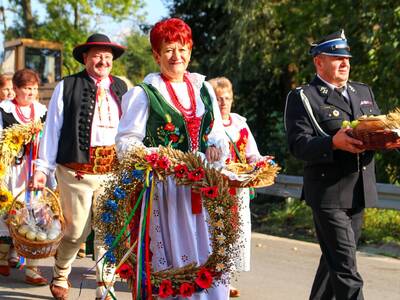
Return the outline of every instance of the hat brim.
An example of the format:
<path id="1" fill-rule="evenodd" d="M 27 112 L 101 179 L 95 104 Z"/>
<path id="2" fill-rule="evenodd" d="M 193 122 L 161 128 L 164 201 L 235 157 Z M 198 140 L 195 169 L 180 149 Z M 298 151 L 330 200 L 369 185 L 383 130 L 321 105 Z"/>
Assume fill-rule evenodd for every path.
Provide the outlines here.
<path id="1" fill-rule="evenodd" d="M 87 52 L 90 48 L 97 47 L 107 47 L 111 48 L 113 55 L 113 60 L 115 60 L 119 58 L 125 51 L 126 47 L 122 46 L 118 44 L 105 42 L 89 42 L 91 43 L 87 43 L 76 46 L 73 50 L 73 56 L 76 60 L 82 64 L 84 64 L 83 53 Z"/>
<path id="2" fill-rule="evenodd" d="M 347 57 L 351 58 L 352 56 L 350 52 L 348 50 L 344 49 L 337 49 L 337 50 L 330 52 L 321 52 L 316 55 L 323 54 L 329 56 Z"/>

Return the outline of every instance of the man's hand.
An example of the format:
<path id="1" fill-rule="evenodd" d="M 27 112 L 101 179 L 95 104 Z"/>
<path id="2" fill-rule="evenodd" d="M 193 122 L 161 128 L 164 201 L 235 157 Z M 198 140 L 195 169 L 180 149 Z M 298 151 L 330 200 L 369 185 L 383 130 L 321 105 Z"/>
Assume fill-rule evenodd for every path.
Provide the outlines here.
<path id="1" fill-rule="evenodd" d="M 213 146 L 206 148 L 206 158 L 208 162 L 212 163 L 216 161 L 219 161 L 222 155 L 222 151 L 218 148 L 214 146 Z"/>
<path id="2" fill-rule="evenodd" d="M 333 136 L 332 141 L 332 145 L 334 150 L 337 149 L 350 152 L 353 153 L 360 153 L 365 151 L 362 141 L 355 139 L 350 136 L 349 137 L 348 131 L 349 131 L 353 130 L 350 128 L 342 128 Z"/>
<path id="3" fill-rule="evenodd" d="M 47 176 L 44 172 L 40 171 L 35 171 L 33 178 L 30 184 L 30 188 L 36 190 L 43 190 L 46 184 Z"/>

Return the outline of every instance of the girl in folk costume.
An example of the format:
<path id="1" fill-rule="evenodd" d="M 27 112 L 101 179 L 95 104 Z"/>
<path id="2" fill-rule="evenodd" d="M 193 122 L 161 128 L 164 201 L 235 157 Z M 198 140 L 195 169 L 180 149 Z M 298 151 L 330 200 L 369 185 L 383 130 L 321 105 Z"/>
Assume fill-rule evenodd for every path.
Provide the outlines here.
<path id="1" fill-rule="evenodd" d="M 46 107 L 38 102 L 38 88 L 40 80 L 38 75 L 35 71 L 28 69 L 24 69 L 16 72 L 12 78 L 13 86 L 15 93 L 15 98 L 6 100 L 0 103 L 0 131 L 15 124 L 26 124 L 40 120 L 44 122 L 46 114 Z M 8 173 L 6 179 L 6 184 L 8 189 L 15 198 L 28 184 L 29 179 L 29 174 L 34 174 L 31 172 L 33 157 L 29 158 L 29 153 L 24 152 L 20 157 L 16 157 L 14 163 Z M 9 232 L 5 222 L 5 214 L 0 219 L 0 274 L 6 276 L 10 275 L 9 265 L 7 258 L 7 254 L 10 248 L 11 240 Z M 35 285 L 43 285 L 47 284 L 47 280 L 41 276 L 37 266 L 39 260 L 27 259 L 25 273 L 25 281 L 30 284 Z M 31 144 L 30 148 L 39 146 Z"/>
<path id="2" fill-rule="evenodd" d="M 233 102 L 233 91 L 231 82 L 226 77 L 220 77 L 209 80 L 215 92 L 221 113 L 226 134 L 230 142 L 230 155 L 229 160 L 233 162 L 248 163 L 254 162 L 262 158 L 259 152 L 254 138 L 246 122 L 245 118 L 235 113 L 231 113 L 231 109 Z M 240 231 L 242 234 L 239 243 L 242 247 L 239 247 L 240 251 L 238 258 L 235 262 L 236 272 L 250 271 L 251 234 L 251 217 L 249 204 L 250 196 L 250 189 L 246 188 L 241 188 L 236 190 L 236 195 L 239 202 L 239 216 L 242 225 Z M 230 297 L 239 297 L 239 290 L 231 286 L 230 291 Z"/>
<path id="3" fill-rule="evenodd" d="M 123 97 L 122 106 L 123 112 L 116 139 L 118 157 L 123 157 L 126 152 L 137 146 L 155 147 L 169 145 L 182 151 L 203 152 L 209 162 L 225 161 L 227 157 L 228 141 L 225 135 L 217 102 L 212 87 L 205 81 L 205 77 L 196 73 L 191 73 L 186 70 L 190 60 L 192 45 L 192 36 L 190 27 L 180 19 L 172 18 L 157 23 L 151 30 L 150 37 L 153 55 L 160 68 L 160 73 L 153 73 L 146 76 L 143 83 L 127 92 Z M 210 235 L 206 209 L 194 201 L 190 186 L 177 185 L 174 179 L 171 175 L 163 182 L 157 182 L 154 197 L 150 228 L 150 248 L 152 255 L 152 267 L 156 272 L 170 268 L 180 268 L 192 263 L 200 265 L 205 262 L 212 251 L 210 244 Z M 223 300 L 228 299 L 228 286 L 221 284 L 205 291 L 197 292 L 187 299 L 207 299 Z M 173 299 L 183 299 L 181 296 Z"/>

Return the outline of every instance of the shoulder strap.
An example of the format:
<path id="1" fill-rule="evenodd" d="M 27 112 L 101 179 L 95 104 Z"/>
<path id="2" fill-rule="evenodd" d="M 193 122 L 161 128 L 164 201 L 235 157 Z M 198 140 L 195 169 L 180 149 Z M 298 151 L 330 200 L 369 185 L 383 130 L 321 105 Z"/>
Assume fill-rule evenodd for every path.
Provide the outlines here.
<path id="1" fill-rule="evenodd" d="M 308 99 L 304 92 L 303 88 L 300 87 L 296 89 L 298 90 L 298 91 L 304 107 L 307 113 L 316 132 L 322 136 L 326 137 L 331 136 L 325 132 L 319 125 L 314 116 L 312 108 Z"/>

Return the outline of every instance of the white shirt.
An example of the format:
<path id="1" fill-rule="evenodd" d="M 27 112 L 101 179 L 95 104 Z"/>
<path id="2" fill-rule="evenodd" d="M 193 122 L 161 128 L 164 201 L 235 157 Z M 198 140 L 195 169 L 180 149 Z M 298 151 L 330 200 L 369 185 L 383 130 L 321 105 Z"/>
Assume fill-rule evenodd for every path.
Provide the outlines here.
<path id="1" fill-rule="evenodd" d="M 56 87 L 53 93 L 49 104 L 47 117 L 43 135 L 39 149 L 39 158 L 35 162 L 38 170 L 42 171 L 47 174 L 51 171 L 55 170 L 59 139 L 60 139 L 61 129 L 63 124 L 64 108 L 63 95 L 64 81 L 61 81 Z M 100 82 L 100 84 L 105 90 L 108 101 L 101 101 L 100 112 L 101 110 L 102 121 L 100 125 L 99 110 L 99 103 L 97 100 L 95 104 L 92 126 L 91 129 L 91 147 L 98 146 L 107 146 L 115 144 L 115 137 L 117 132 L 119 119 L 119 108 L 116 101 L 110 92 L 111 80 L 107 77 Z M 111 122 L 109 122 L 109 115 L 111 118 Z M 102 126 L 107 123 L 107 127 Z M 94 82 L 96 80 L 91 77 Z"/>

